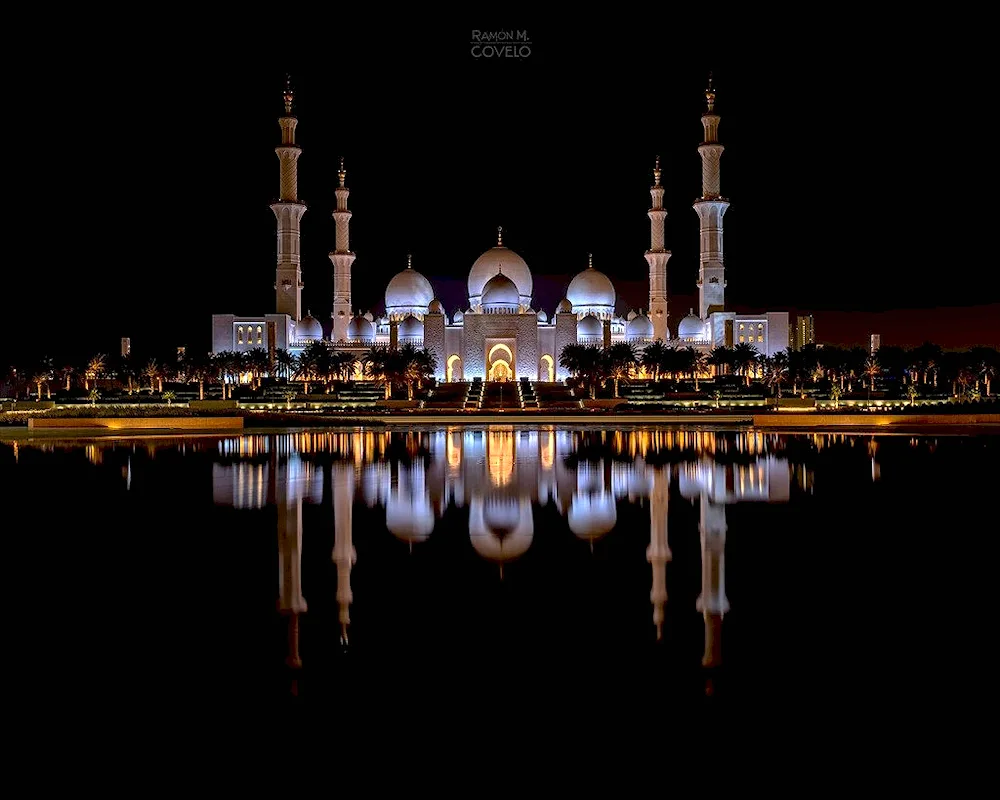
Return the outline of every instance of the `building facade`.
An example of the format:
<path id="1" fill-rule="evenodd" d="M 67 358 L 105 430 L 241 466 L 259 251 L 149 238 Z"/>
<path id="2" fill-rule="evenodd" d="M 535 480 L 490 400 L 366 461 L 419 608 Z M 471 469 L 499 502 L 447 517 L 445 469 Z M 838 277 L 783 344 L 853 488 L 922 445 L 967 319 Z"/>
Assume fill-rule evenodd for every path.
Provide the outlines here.
<path id="1" fill-rule="evenodd" d="M 430 281 L 413 267 L 412 260 L 386 286 L 382 312 L 352 313 L 351 274 L 356 255 L 350 250 L 348 192 L 343 159 L 340 166 L 335 209 L 336 243 L 330 257 L 335 275 L 331 322 L 327 328 L 309 312 L 303 315 L 299 225 L 306 208 L 297 195 L 297 163 L 301 151 L 295 142 L 296 119 L 292 114 L 292 90 L 287 86 L 284 96 L 285 115 L 280 118 L 281 144 L 276 150 L 280 166 L 280 200 L 272 206 L 277 222 L 276 313 L 257 316 L 213 315 L 213 352 L 284 349 L 296 354 L 314 342 L 323 341 L 332 349 L 361 355 L 375 345 L 394 347 L 407 343 L 430 350 L 435 356 L 439 381 L 528 379 L 553 382 L 569 376 L 558 360 L 565 345 L 576 343 L 605 346 L 628 341 L 640 349 L 652 341 L 702 350 L 747 343 L 766 356 L 789 348 L 788 312 L 737 313 L 726 311 L 723 218 L 730 204 L 720 193 L 720 160 L 724 147 L 718 140 L 719 116 L 714 112 L 715 94 L 710 84 L 706 93 L 707 111 L 702 117 L 704 140 L 698 149 L 702 162 L 702 195 L 693 204 L 700 221 L 699 306 L 682 319 L 672 336 L 669 322 L 665 225 L 660 160 L 656 159 L 651 190 L 650 245 L 645 254 L 649 272 L 649 309 L 624 309 L 611 279 L 594 266 L 593 259 L 570 281 L 565 296 L 551 314 L 534 307 L 532 273 L 525 259 L 503 243 L 503 230 L 498 228 L 497 243 L 476 259 L 469 270 L 467 304 L 447 314 Z"/>

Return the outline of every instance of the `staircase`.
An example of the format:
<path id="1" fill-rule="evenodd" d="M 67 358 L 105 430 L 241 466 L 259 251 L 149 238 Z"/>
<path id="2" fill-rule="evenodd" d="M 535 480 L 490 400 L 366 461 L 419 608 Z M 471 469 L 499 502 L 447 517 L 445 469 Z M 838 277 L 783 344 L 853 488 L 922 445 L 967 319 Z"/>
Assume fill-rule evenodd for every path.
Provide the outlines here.
<path id="1" fill-rule="evenodd" d="M 559 382 L 537 382 L 533 387 L 538 407 L 543 409 L 564 408 L 580 408 L 580 399 L 574 396 L 574 390 Z"/>
<path id="2" fill-rule="evenodd" d="M 483 382 L 483 393 L 478 407 L 485 410 L 520 409 L 522 405 L 518 386 L 516 382 L 510 381 L 503 382 L 493 381 Z"/>
<path id="3" fill-rule="evenodd" d="M 521 378 L 518 385 L 522 409 L 536 409 L 539 407 L 532 383 L 526 378 Z"/>
<path id="4" fill-rule="evenodd" d="M 430 393 L 428 398 L 424 403 L 423 408 L 460 410 L 464 409 L 468 402 L 469 394 L 472 388 L 470 382 L 439 383 Z"/>

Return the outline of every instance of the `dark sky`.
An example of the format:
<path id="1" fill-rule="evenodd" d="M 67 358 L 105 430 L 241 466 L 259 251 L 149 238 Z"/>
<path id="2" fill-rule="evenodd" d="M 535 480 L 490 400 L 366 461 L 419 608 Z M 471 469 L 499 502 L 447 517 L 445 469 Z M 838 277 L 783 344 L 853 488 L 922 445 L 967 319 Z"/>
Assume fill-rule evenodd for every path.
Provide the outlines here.
<path id="1" fill-rule="evenodd" d="M 123 334 L 144 354 L 179 346 L 208 349 L 211 313 L 270 313 L 274 303 L 275 222 L 269 206 L 277 194 L 280 94 L 286 70 L 293 75 L 301 147 L 299 196 L 310 206 L 302 222 L 304 305 L 326 318 L 331 305 L 334 188 L 339 155 L 347 158 L 356 307 L 378 309 L 387 279 L 405 265 L 407 252 L 435 285 L 450 314 L 463 299 L 464 281 L 475 258 L 493 244 L 497 224 L 536 276 L 536 304 L 550 312 L 590 253 L 619 286 L 623 308 L 646 305 L 649 187 L 654 155 L 664 160 L 672 328 L 695 301 L 698 223 L 690 204 L 700 191 L 700 118 L 707 72 L 715 72 L 723 144 L 722 189 L 733 203 L 726 217 L 727 300 L 733 309 L 814 311 L 819 341 L 849 344 L 877 329 L 884 343 L 998 344 L 1000 294 L 993 249 L 992 140 L 974 56 L 942 56 L 918 33 L 902 42 L 889 24 L 843 25 L 818 42 L 729 37 L 684 53 L 675 44 L 704 34 L 651 20 L 644 27 L 541 27 L 522 21 L 413 28 L 356 28 L 305 37 L 306 20 L 290 45 L 207 24 L 195 31 L 166 21 L 157 35 L 122 37 L 93 17 L 79 18 L 89 31 L 25 33 L 30 55 L 9 68 L 7 131 L 14 139 L 8 170 L 8 241 L 14 243 L 4 285 L 1 356 L 5 362 L 48 352 L 58 360 L 115 351 Z M 525 59 L 475 59 L 469 51 L 470 30 L 526 28 L 533 44 Z M 973 33 L 965 32 L 969 52 L 978 52 Z"/>

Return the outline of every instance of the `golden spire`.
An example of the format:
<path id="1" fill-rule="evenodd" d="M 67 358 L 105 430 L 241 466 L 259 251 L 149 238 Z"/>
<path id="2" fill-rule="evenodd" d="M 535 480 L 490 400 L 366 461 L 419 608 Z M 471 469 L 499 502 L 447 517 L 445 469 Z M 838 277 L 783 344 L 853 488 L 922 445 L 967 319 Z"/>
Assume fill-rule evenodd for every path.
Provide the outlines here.
<path id="1" fill-rule="evenodd" d="M 588 253 L 588 269 L 593 269 L 593 262 L 592 253 Z"/>
<path id="2" fill-rule="evenodd" d="M 657 155 L 655 160 L 654 175 L 655 185 L 660 187 L 661 181 L 661 176 L 660 157 L 661 156 Z"/>
<path id="3" fill-rule="evenodd" d="M 708 82 L 708 86 L 705 93 L 707 104 L 707 109 L 710 114 L 714 111 L 715 96 L 716 97 L 715 91 L 713 87 L 713 78 L 712 73 L 710 70 Z"/>
<path id="4" fill-rule="evenodd" d="M 502 236 L 502 226 L 498 226 L 497 231 L 497 247 L 503 247 Z"/>
<path id="5" fill-rule="evenodd" d="M 346 172 L 344 160 L 344 156 L 341 156 L 340 161 L 340 165 L 338 173 L 340 187 L 344 187 L 346 179 Z"/>
<path id="6" fill-rule="evenodd" d="M 407 269 L 411 269 L 412 267 L 412 254 L 408 254 L 407 257 Z"/>
<path id="7" fill-rule="evenodd" d="M 291 112 L 294 93 L 291 86 L 290 75 L 286 73 L 286 83 L 283 95 L 285 111 L 286 114 L 290 114 Z"/>

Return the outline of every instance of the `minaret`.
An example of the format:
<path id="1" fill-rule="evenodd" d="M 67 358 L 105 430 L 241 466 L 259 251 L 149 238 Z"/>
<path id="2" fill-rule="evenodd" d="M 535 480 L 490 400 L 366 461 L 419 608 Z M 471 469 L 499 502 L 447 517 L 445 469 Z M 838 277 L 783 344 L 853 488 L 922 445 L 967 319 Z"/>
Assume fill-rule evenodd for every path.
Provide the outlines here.
<path id="1" fill-rule="evenodd" d="M 654 332 L 654 340 L 663 341 L 669 340 L 668 317 L 668 307 L 666 273 L 667 262 L 672 253 L 664 248 L 664 223 L 667 213 L 663 206 L 664 189 L 661 184 L 660 159 L 657 155 L 654 171 L 654 184 L 651 188 L 652 206 L 648 213 L 651 225 L 651 246 L 645 255 L 649 268 L 649 316 L 653 324 Z"/>
<path id="2" fill-rule="evenodd" d="M 285 115 L 279 119 L 282 135 L 281 145 L 276 149 L 280 165 L 280 190 L 279 201 L 270 206 L 277 219 L 277 265 L 275 286 L 276 294 L 276 313 L 289 315 L 296 323 L 301 317 L 301 295 L 302 287 L 300 259 L 300 221 L 307 207 L 297 199 L 297 163 L 301 150 L 295 143 L 295 129 L 298 121 L 291 113 L 293 97 L 289 79 L 283 94 Z"/>
<path id="3" fill-rule="evenodd" d="M 348 325 L 351 318 L 351 268 L 356 256 L 350 251 L 349 240 L 349 222 L 352 215 L 347 206 L 349 191 L 346 187 L 346 171 L 342 157 L 338 173 L 339 187 L 335 190 L 337 206 L 333 214 L 336 227 L 336 250 L 328 254 L 334 266 L 333 327 L 332 341 L 347 340 Z"/>
<path id="4" fill-rule="evenodd" d="M 707 110 L 701 119 L 704 130 L 704 141 L 698 148 L 702 161 L 702 196 L 695 201 L 694 208 L 700 218 L 700 265 L 698 282 L 699 294 L 699 317 L 704 320 L 713 312 L 725 310 L 725 285 L 723 238 L 723 217 L 730 203 L 720 195 L 720 171 L 719 164 L 724 148 L 718 141 L 718 129 L 720 117 L 714 113 L 715 95 L 710 74 L 706 92 Z"/>

